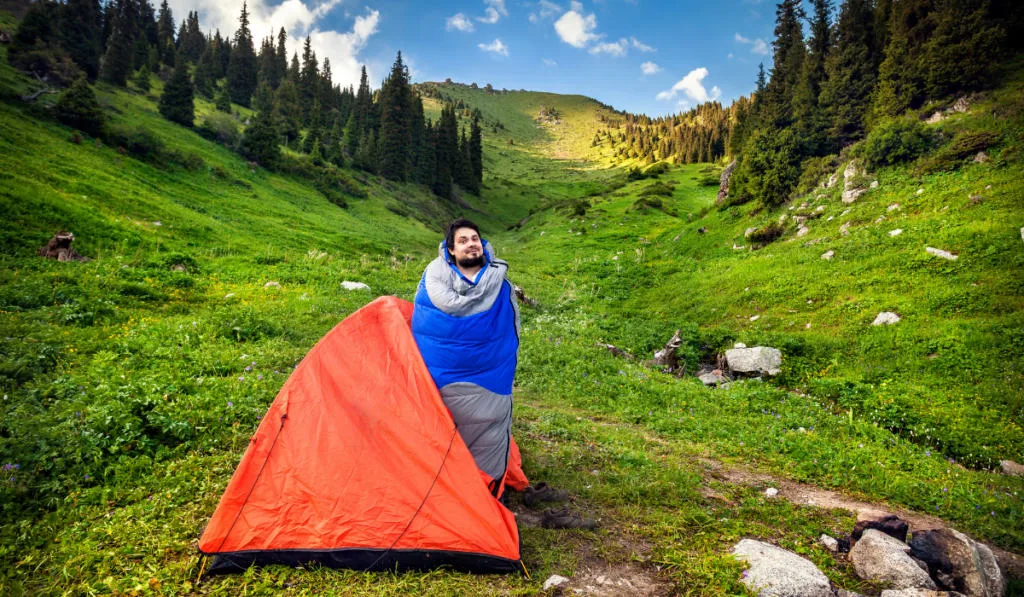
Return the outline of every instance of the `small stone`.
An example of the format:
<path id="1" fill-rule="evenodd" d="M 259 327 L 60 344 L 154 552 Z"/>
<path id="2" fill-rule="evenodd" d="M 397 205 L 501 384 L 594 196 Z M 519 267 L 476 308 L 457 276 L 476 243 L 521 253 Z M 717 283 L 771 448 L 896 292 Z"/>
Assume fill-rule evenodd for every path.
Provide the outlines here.
<path id="1" fill-rule="evenodd" d="M 845 222 L 840 228 L 840 232 L 842 236 L 846 236 L 849 235 L 850 222 Z"/>
<path id="2" fill-rule="evenodd" d="M 849 209 L 845 209 L 841 214 L 841 216 L 845 216 L 849 214 L 852 210 L 851 208 L 847 208 Z"/>
<path id="3" fill-rule="evenodd" d="M 778 495 L 778 489 L 773 487 L 770 487 L 765 490 L 765 496 L 769 498 L 770 498 L 774 497 Z"/>
<path id="4" fill-rule="evenodd" d="M 364 283 L 359 282 L 343 281 L 340 285 L 347 290 L 365 290 L 369 291 L 370 287 Z"/>
<path id="5" fill-rule="evenodd" d="M 821 259 L 826 260 L 831 260 L 834 255 L 834 250 L 830 250 L 825 253 L 821 255 Z"/>
<path id="6" fill-rule="evenodd" d="M 933 255 L 949 260 L 954 261 L 958 259 L 958 255 L 953 254 L 947 251 L 931 247 L 926 247 L 926 252 Z"/>
<path id="7" fill-rule="evenodd" d="M 870 184 L 870 188 L 873 189 L 874 189 L 878 188 L 879 184 L 880 183 L 876 180 L 873 180 Z"/>
<path id="8" fill-rule="evenodd" d="M 801 237 L 806 236 L 809 232 L 809 228 L 805 226 L 801 226 L 798 230 L 796 235 L 798 238 Z"/>
<path id="9" fill-rule="evenodd" d="M 829 216 L 831 217 L 828 217 L 826 221 L 832 221 L 834 218 L 834 216 Z"/>
<path id="10" fill-rule="evenodd" d="M 915 193 L 915 195 L 919 195 L 923 194 L 924 190 L 923 188 L 919 188 Z"/>
<path id="11" fill-rule="evenodd" d="M 899 322 L 901 319 L 896 313 L 890 312 L 880 312 L 876 317 L 872 323 L 873 326 L 886 325 L 891 325 Z"/>
<path id="12" fill-rule="evenodd" d="M 885 221 L 886 220 L 885 216 L 881 216 L 875 220 L 875 223 L 881 223 Z"/>
<path id="13" fill-rule="evenodd" d="M 889 233 L 888 233 L 890 237 L 895 237 L 899 235 L 903 232 L 902 229 L 896 229 L 889 231 Z"/>
<path id="14" fill-rule="evenodd" d="M 837 553 L 839 548 L 838 541 L 834 538 L 826 534 L 822 534 L 819 539 L 819 541 L 825 548 L 834 553 Z"/>
<path id="15" fill-rule="evenodd" d="M 781 214 L 778 221 L 781 224 L 785 222 L 788 216 L 787 214 Z"/>
<path id="16" fill-rule="evenodd" d="M 224 299 L 229 299 L 235 297 L 235 293 L 229 293 L 224 296 Z"/>
<path id="17" fill-rule="evenodd" d="M 746 248 L 745 246 L 736 245 L 735 242 L 732 247 L 733 250 L 742 250 Z"/>
<path id="18" fill-rule="evenodd" d="M 681 235 L 677 235 L 673 238 L 673 242 L 677 242 L 679 239 Z"/>
<path id="19" fill-rule="evenodd" d="M 744 235 L 745 238 L 750 238 L 748 237 L 758 229 L 755 227 L 750 227 L 745 230 Z"/>
<path id="20" fill-rule="evenodd" d="M 900 209 L 901 205 L 899 203 L 895 203 L 890 205 L 887 207 L 887 212 L 892 212 Z"/>
<path id="21" fill-rule="evenodd" d="M 266 283 L 262 286 L 266 289 L 269 288 L 278 288 L 282 285 L 278 282 L 274 281 L 270 281 Z"/>
<path id="22" fill-rule="evenodd" d="M 1013 476 L 1024 476 L 1024 466 L 1012 460 L 1002 460 L 1000 463 L 1000 468 L 1003 474 Z"/>
<path id="23" fill-rule="evenodd" d="M 825 209 L 826 209 L 824 205 L 819 205 L 815 210 L 816 213 L 821 213 L 825 211 Z"/>
<path id="24" fill-rule="evenodd" d="M 990 160 L 988 156 L 985 151 L 980 151 L 974 156 L 973 161 L 976 163 L 984 163 Z"/>
<path id="25" fill-rule="evenodd" d="M 812 327 L 812 323 L 809 322 L 804 325 L 805 329 L 811 329 Z"/>
<path id="26" fill-rule="evenodd" d="M 161 227 L 162 226 L 162 222 L 160 221 L 154 221 L 153 224 L 153 226 L 157 227 Z"/>
<path id="27" fill-rule="evenodd" d="M 761 317 L 758 315 L 754 315 L 749 318 L 749 320 L 752 322 L 756 321 Z"/>
<path id="28" fill-rule="evenodd" d="M 559 575 L 552 575 L 543 583 L 542 590 L 547 591 L 553 588 L 560 587 L 570 582 L 570 579 Z"/>

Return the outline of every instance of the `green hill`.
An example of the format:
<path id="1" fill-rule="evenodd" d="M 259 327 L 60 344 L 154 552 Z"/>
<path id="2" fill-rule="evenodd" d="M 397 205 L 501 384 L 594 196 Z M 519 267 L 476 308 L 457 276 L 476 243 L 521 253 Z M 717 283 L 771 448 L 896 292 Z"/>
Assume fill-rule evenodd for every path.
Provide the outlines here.
<path id="1" fill-rule="evenodd" d="M 1021 227 L 1024 70 L 934 127 L 947 142 L 914 163 L 877 169 L 859 180 L 868 190 L 850 205 L 842 203 L 842 171 L 861 149 L 854 148 L 821 178 L 838 172 L 840 181 L 775 209 L 717 206 L 708 165 L 660 166 L 639 180 L 589 144 L 595 129 L 615 113 L 589 98 L 517 91 L 497 93 L 456 84 L 422 84 L 483 114 L 485 178 L 481 197 L 461 196 L 462 205 L 439 200 L 426 189 L 346 169 L 346 187 L 325 194 L 301 174 L 273 173 L 252 166 L 224 147 L 162 119 L 156 111 L 159 84 L 147 95 L 100 85 L 100 101 L 125 140 L 143 130 L 150 157 L 88 138 L 79 142 L 50 116 L 51 95 L 29 104 L 18 98 L 34 85 L 0 59 L 0 308 L 2 416 L 0 424 L 0 594 L 23 594 L 535 594 L 550 574 L 631 579 L 661 594 L 743 594 L 740 565 L 727 554 L 742 536 L 765 539 L 811 558 L 840 587 L 876 595 L 879 588 L 857 580 L 850 563 L 815 542 L 821 532 L 841 537 L 854 525 L 850 513 L 764 498 L 766 485 L 799 481 L 936 517 L 999 548 L 1024 552 L 1024 480 L 994 473 L 999 460 L 1024 458 L 1024 404 Z M 523 557 L 531 577 L 480 577 L 448 572 L 381 574 L 273 567 L 196 583 L 201 567 L 195 544 L 256 425 L 295 363 L 339 320 L 381 294 L 411 298 L 423 268 L 435 252 L 440 223 L 458 213 L 479 220 L 518 283 L 539 306 L 524 308 L 515 430 L 529 476 L 571 490 L 577 507 L 601 521 L 597 533 L 542 530 L 520 506 Z M 781 375 L 715 390 L 642 364 L 679 329 L 686 370 L 691 373 L 737 342 L 778 347 L 784 354 Z M 60 228 L 76 234 L 74 248 L 92 261 L 66 264 L 39 258 L 35 252 Z M 953 139 L 988 133 L 987 162 L 949 158 Z M 745 230 L 781 221 L 780 238 L 754 251 Z M 880 311 L 894 311 L 903 319 L 892 327 L 870 325 Z M 766 475 L 746 484 L 733 482 L 723 469 Z M 616 357 L 597 343 L 614 344 L 636 358 Z M 956 253 L 956 262 L 930 255 L 926 246 Z M 342 281 L 365 282 L 371 291 L 344 291 Z M 945 168 L 920 175 L 946 155 Z M 427 101 L 427 113 L 436 117 L 441 104 Z"/>

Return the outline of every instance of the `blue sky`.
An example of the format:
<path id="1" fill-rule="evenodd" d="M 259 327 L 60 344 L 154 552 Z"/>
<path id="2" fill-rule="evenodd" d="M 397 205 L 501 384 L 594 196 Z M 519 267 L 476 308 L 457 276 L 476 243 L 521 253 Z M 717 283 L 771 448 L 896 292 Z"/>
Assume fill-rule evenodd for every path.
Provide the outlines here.
<path id="1" fill-rule="evenodd" d="M 257 39 L 283 26 L 290 34 L 289 51 L 301 48 L 299 39 L 309 35 L 319 58 L 330 57 L 335 82 L 356 83 L 360 64 L 367 64 L 373 87 L 377 87 L 400 49 L 416 82 L 437 81 L 450 77 L 456 81 L 503 88 L 584 94 L 617 108 L 654 116 L 675 113 L 712 98 L 727 103 L 752 91 L 759 61 L 769 68 L 775 3 L 765 0 L 714 0 L 699 2 L 659 2 L 651 0 L 469 0 L 453 2 L 427 2 L 407 0 L 270 0 L 249 1 L 253 33 Z M 242 0 L 169 0 L 177 23 L 191 10 L 198 10 L 203 28 L 234 31 Z"/>

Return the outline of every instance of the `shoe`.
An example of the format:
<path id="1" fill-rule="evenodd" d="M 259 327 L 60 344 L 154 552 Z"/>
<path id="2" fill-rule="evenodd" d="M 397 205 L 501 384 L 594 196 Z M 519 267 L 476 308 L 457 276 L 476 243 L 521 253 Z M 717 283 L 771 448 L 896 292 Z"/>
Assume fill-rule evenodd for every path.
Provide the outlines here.
<path id="1" fill-rule="evenodd" d="M 583 529 L 592 530 L 597 528 L 597 524 L 595 520 L 588 518 L 584 518 L 579 514 L 571 512 L 568 508 L 563 508 L 558 510 L 550 509 L 545 510 L 541 523 L 543 528 L 552 529 Z"/>
<path id="2" fill-rule="evenodd" d="M 542 482 L 535 486 L 528 486 L 524 491 L 524 501 L 527 506 L 534 507 L 544 502 L 553 502 L 564 501 L 569 498 L 568 492 L 563 490 L 557 490 Z"/>

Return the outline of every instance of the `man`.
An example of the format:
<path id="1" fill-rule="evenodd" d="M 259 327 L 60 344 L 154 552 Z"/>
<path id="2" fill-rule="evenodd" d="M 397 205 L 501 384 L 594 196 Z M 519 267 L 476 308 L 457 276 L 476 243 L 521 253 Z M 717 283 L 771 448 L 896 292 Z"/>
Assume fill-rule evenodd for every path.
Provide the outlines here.
<path id="1" fill-rule="evenodd" d="M 569 499 L 567 492 L 554 489 L 544 483 L 528 487 L 511 434 L 512 406 L 512 388 L 517 362 L 520 324 L 518 307 L 511 283 L 507 279 L 508 263 L 496 258 L 489 243 L 481 238 L 477 225 L 466 219 L 457 219 L 448 226 L 445 238 L 440 245 L 438 257 L 427 266 L 416 294 L 412 319 L 412 332 L 420 351 L 463 440 L 481 471 L 487 476 L 489 488 L 495 497 L 501 497 L 505 485 L 524 491 L 524 501 L 530 506 Z M 544 513 L 542 524 L 548 528 L 596 528 L 596 523 L 566 509 L 549 510 Z"/>
<path id="2" fill-rule="evenodd" d="M 512 390 L 519 344 L 519 312 L 511 284 L 507 279 L 508 263 L 496 258 L 489 244 L 480 238 L 478 226 L 465 218 L 451 223 L 439 248 L 439 256 L 426 267 L 416 295 L 412 320 L 412 331 L 424 360 L 461 435 L 481 471 L 489 477 L 492 494 L 499 495 L 508 464 L 511 440 Z"/>

